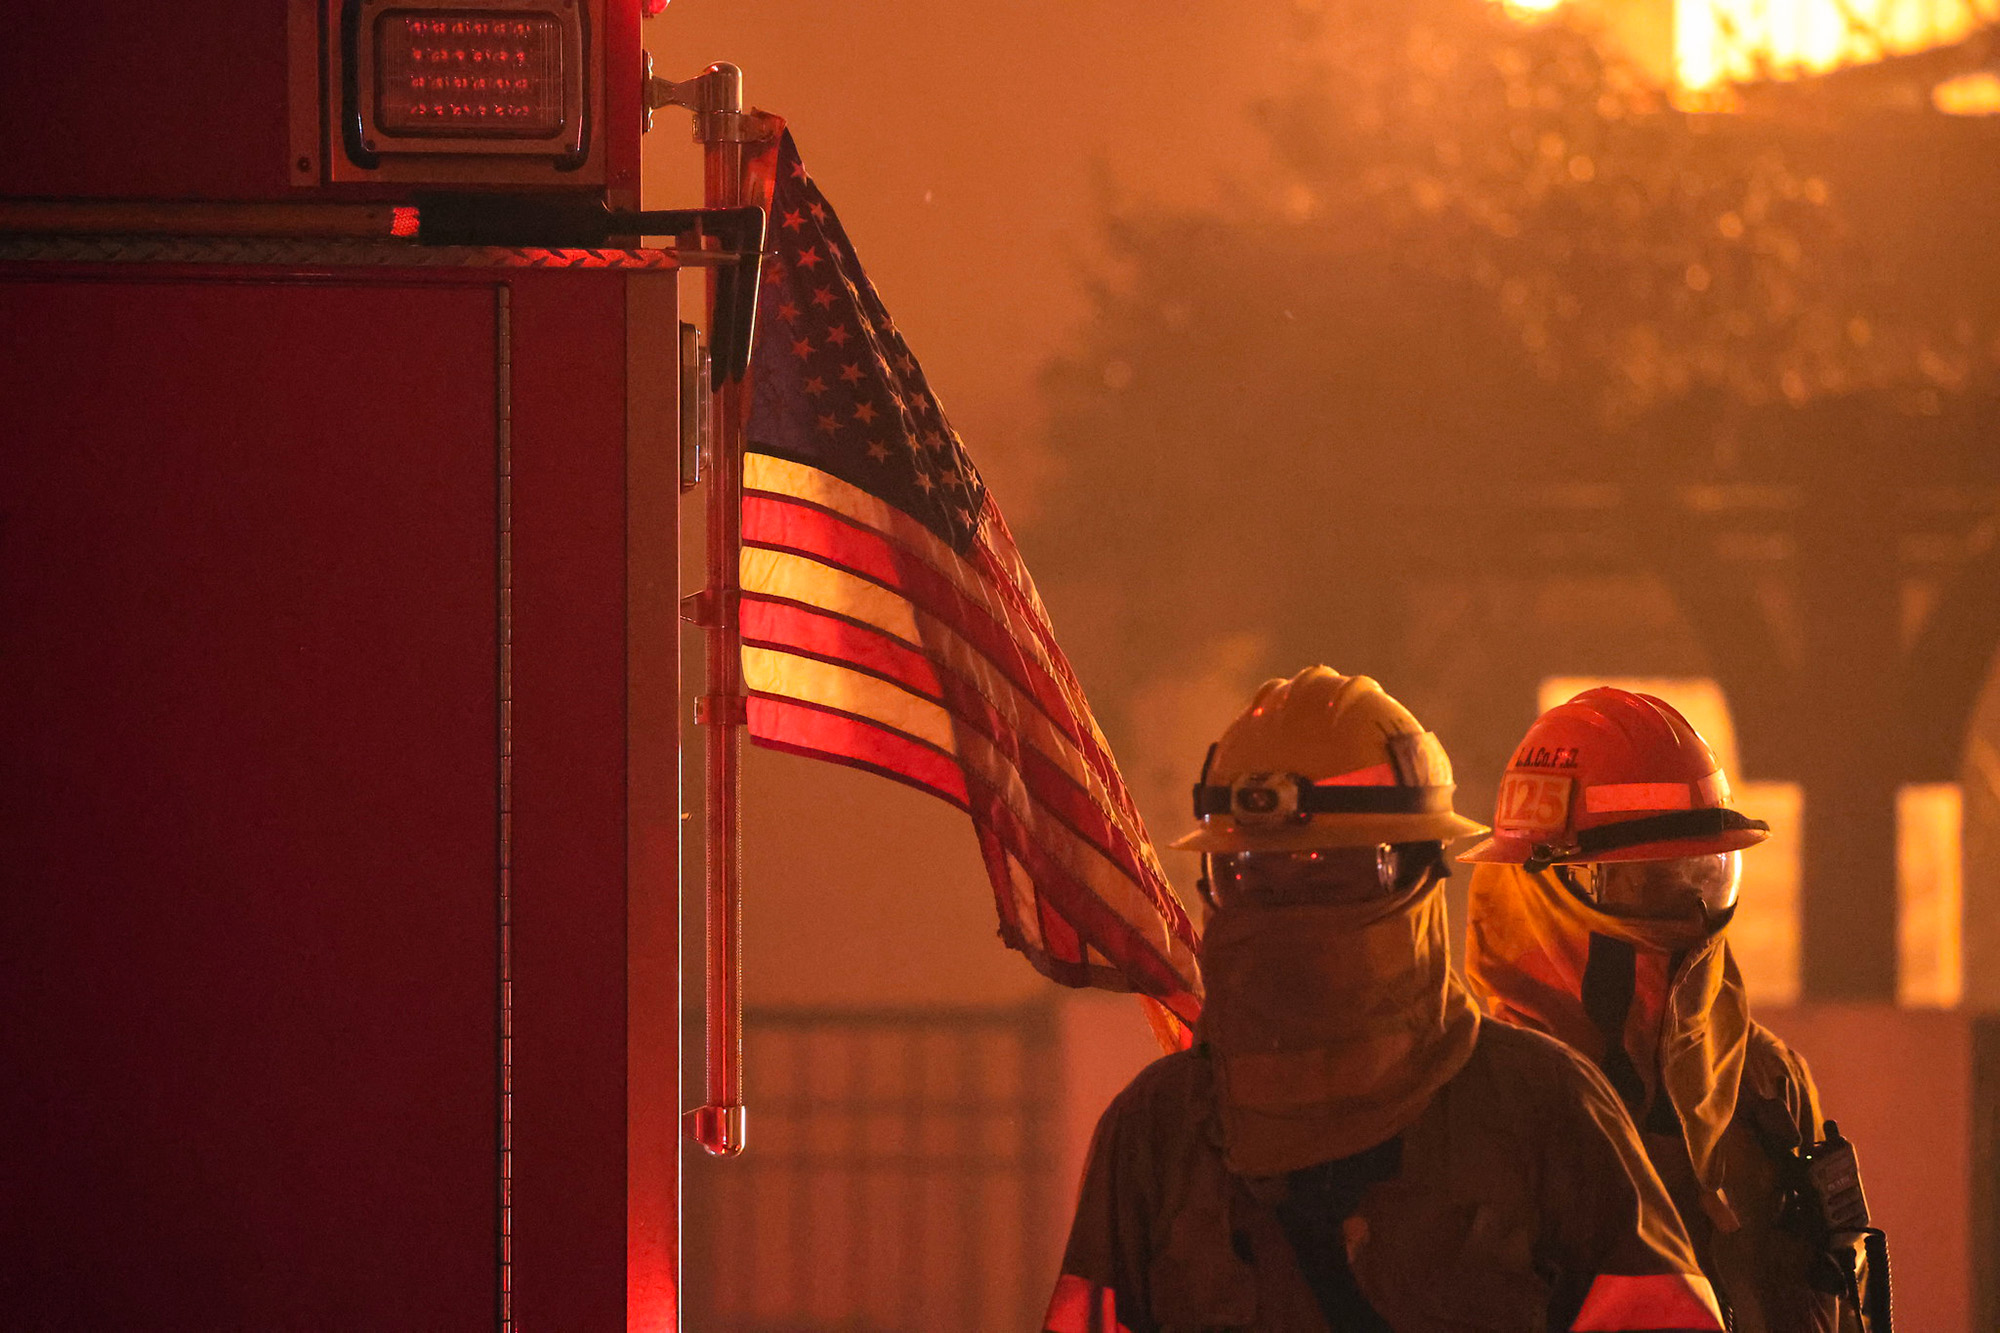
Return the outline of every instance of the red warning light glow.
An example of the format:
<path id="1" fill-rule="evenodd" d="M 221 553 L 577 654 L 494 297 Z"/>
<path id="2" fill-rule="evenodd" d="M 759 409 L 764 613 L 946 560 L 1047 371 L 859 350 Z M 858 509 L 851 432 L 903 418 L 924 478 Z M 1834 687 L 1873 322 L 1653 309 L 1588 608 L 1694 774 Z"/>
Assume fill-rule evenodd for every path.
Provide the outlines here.
<path id="1" fill-rule="evenodd" d="M 553 14 L 526 15 L 455 11 L 395 11 L 382 15 L 376 30 L 376 125 L 384 134 L 465 138 L 548 138 L 563 131 L 565 95 L 562 25 Z"/>

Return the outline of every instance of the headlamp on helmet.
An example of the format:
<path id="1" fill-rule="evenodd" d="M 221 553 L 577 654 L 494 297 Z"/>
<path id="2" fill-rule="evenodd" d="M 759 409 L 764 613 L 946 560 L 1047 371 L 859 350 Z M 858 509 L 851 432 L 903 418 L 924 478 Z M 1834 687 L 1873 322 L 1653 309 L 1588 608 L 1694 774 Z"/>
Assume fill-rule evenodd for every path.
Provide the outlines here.
<path id="1" fill-rule="evenodd" d="M 1194 814 L 1204 822 L 1221 817 L 1249 829 L 1304 822 L 1313 814 L 1434 814 L 1451 811 L 1453 787 L 1450 763 L 1434 733 L 1424 732 L 1390 736 L 1385 744 L 1389 761 L 1318 780 L 1299 773 L 1254 772 L 1241 775 L 1227 786 L 1209 785 L 1206 772 L 1213 763 L 1213 754 L 1194 793 Z"/>
<path id="2" fill-rule="evenodd" d="M 1268 680 L 1208 754 L 1192 794 L 1197 826 L 1172 846 L 1204 854 L 1307 851 L 1450 840 L 1484 830 L 1452 811 L 1452 768 L 1441 743 L 1371 678 L 1345 676 L 1319 665 L 1289 679 Z"/>
<path id="3" fill-rule="evenodd" d="M 1244 775 L 1228 788 L 1212 789 L 1226 794 L 1228 814 L 1245 827 L 1256 827 L 1302 822 L 1310 816 L 1301 808 L 1300 791 L 1311 786 L 1310 780 L 1298 774 L 1255 773 Z"/>

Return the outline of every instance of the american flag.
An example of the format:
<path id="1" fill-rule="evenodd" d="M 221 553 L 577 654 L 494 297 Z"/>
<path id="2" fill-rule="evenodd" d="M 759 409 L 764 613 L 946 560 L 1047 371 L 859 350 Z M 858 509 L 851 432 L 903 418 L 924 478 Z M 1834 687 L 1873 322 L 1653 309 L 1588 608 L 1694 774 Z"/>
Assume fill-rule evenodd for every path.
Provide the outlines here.
<path id="1" fill-rule="evenodd" d="M 1005 524 L 914 358 L 858 263 L 838 221 L 785 133 L 753 174 L 770 188 L 770 219 L 745 456 L 741 615 L 750 736 L 762 746 L 860 767 L 935 794 L 970 814 L 997 901 L 1001 936 L 1050 978 L 1067 985 L 1138 991 L 1191 1025 L 1200 1007 L 1194 931 L 1172 890 Z"/>

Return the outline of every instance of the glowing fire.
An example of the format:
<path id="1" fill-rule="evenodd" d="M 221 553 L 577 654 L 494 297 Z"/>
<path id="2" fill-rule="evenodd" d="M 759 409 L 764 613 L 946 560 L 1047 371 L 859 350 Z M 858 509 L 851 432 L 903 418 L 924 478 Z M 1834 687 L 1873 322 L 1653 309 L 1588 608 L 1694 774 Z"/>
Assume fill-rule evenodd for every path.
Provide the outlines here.
<path id="1" fill-rule="evenodd" d="M 1952 79 L 1933 88 L 1932 99 L 1937 109 L 1948 114 L 1963 115 L 2000 115 L 2000 76 L 1990 71 L 1981 71 Z"/>
<path id="2" fill-rule="evenodd" d="M 1681 86 L 1699 90 L 1727 82 L 1796 77 L 1854 63 L 1862 63 L 1960 40 L 1978 27 L 2000 21 L 2000 0 L 1678 0 L 1675 6 L 1675 66 Z"/>

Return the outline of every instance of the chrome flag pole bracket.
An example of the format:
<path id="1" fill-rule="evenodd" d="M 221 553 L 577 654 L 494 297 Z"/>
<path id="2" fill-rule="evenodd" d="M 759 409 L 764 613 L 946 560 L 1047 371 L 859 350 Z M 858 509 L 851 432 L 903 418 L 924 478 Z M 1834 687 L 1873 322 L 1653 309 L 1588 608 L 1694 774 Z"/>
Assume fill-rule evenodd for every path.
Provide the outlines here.
<path id="1" fill-rule="evenodd" d="M 743 110 L 741 70 L 723 61 L 710 65 L 703 73 L 688 80 L 676 82 L 651 75 L 648 56 L 645 98 L 649 117 L 652 110 L 666 106 L 679 106 L 695 113 L 695 141 L 711 146 L 723 142 L 760 142 L 770 136 L 761 116 Z M 716 204 L 712 193 L 708 201 L 710 206 L 736 206 Z"/>
<path id="2" fill-rule="evenodd" d="M 696 722 L 704 728 L 706 865 L 705 1104 L 686 1114 L 686 1133 L 712 1155 L 733 1157 L 744 1149 L 746 1126 L 742 1092 L 740 758 L 747 708 L 741 661 L 740 566 L 743 451 L 747 401 L 745 380 L 738 374 L 719 378 L 706 507 L 707 588 L 688 601 L 705 634 L 706 691 L 697 701 Z M 694 112 L 696 140 L 704 145 L 705 204 L 711 208 L 737 208 L 747 204 L 746 147 L 770 136 L 768 121 L 744 110 L 740 69 L 718 62 L 693 79 L 676 82 L 648 76 L 645 98 L 650 108 L 676 104 Z M 711 325 L 719 314 L 711 284 Z"/>

